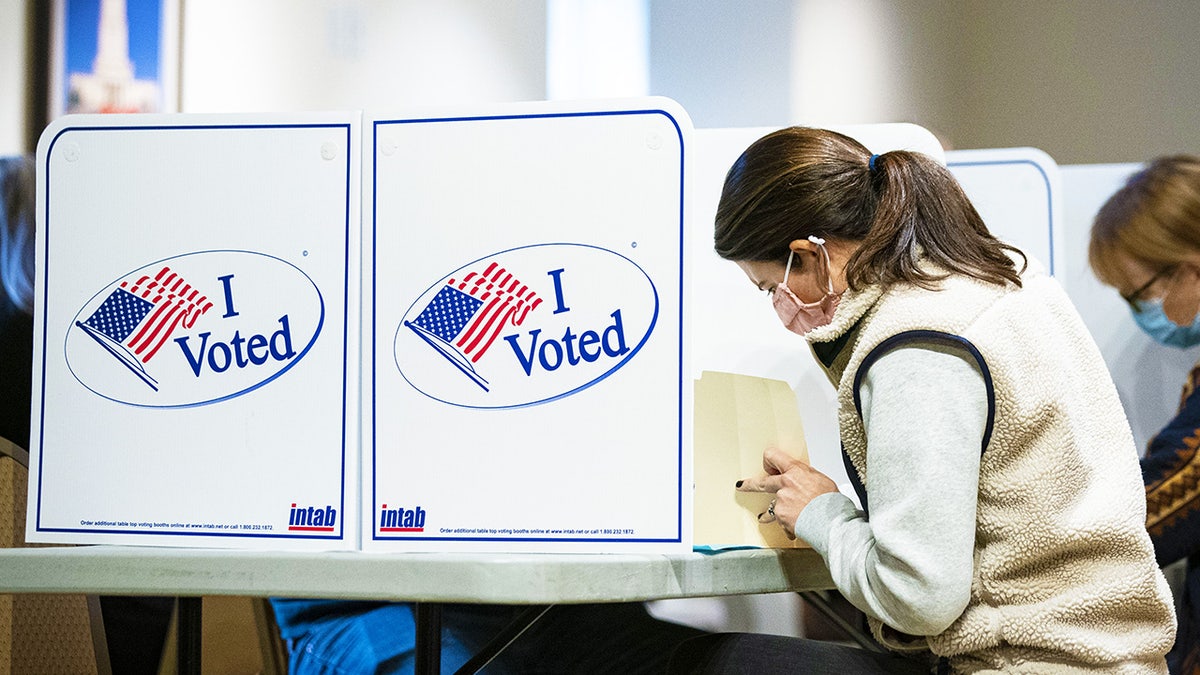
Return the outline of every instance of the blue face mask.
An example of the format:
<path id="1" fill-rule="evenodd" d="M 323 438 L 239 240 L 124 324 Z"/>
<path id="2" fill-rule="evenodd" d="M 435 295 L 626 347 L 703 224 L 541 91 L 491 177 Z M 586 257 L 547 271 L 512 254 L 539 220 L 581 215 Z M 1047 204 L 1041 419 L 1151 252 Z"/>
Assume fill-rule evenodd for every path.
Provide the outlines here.
<path id="1" fill-rule="evenodd" d="M 1189 326 L 1178 326 L 1169 319 L 1163 311 L 1162 300 L 1140 301 L 1137 304 L 1138 309 L 1133 312 L 1133 317 L 1138 326 L 1153 339 L 1161 344 L 1181 348 L 1185 348 L 1200 345 L 1200 311 Z"/>

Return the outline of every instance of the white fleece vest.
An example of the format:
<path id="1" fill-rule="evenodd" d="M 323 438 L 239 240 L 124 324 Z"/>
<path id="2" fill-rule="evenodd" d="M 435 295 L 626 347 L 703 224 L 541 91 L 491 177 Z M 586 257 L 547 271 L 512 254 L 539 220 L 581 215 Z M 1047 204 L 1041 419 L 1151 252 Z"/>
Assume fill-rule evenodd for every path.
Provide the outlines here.
<path id="1" fill-rule="evenodd" d="M 924 649 L 948 658 L 955 672 L 1071 673 L 1078 672 L 1166 673 L 1164 657 L 1174 639 L 1175 619 L 1170 591 L 1157 565 L 1145 524 L 1145 499 L 1136 449 L 1121 403 L 1098 350 L 1069 299 L 1054 280 L 1033 269 L 1023 274 L 1023 288 L 997 286 L 954 275 L 937 292 L 901 285 L 883 293 L 876 287 L 845 293 L 832 323 L 805 336 L 812 343 L 832 341 L 855 329 L 828 373 L 838 389 L 840 435 L 844 450 L 863 484 L 870 469 L 870 449 L 856 401 L 860 367 L 876 347 L 912 340 L 949 339 L 976 353 L 990 393 L 989 430 L 981 460 L 971 599 L 963 615 L 942 634 L 924 637 L 903 636 L 873 620 L 875 636 L 892 649 Z"/>

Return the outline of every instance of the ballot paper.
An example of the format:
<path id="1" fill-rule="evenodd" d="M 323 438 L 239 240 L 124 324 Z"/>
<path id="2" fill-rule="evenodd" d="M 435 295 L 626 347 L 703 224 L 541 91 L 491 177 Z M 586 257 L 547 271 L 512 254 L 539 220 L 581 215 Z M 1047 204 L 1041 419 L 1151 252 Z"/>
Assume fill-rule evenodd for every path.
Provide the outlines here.
<path id="1" fill-rule="evenodd" d="M 767 511 L 772 494 L 735 491 L 736 481 L 763 474 L 762 455 L 767 446 L 778 447 L 797 459 L 808 462 L 808 454 L 796 398 L 790 386 L 784 381 L 724 372 L 704 371 L 694 385 L 694 542 L 697 549 L 718 549 L 745 547 L 789 548 L 807 546 L 801 539 L 790 540 L 777 522 L 759 523 L 758 515 Z"/>

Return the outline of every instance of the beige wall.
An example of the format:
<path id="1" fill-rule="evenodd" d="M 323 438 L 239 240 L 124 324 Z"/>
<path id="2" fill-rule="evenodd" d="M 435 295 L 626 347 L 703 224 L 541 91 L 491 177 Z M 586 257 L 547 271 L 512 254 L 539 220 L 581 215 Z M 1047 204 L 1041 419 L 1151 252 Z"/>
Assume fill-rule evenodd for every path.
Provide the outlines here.
<path id="1" fill-rule="evenodd" d="M 1154 154 L 1185 151 L 1200 154 L 1200 37 L 1200 3 L 1193 0 L 1042 0 L 971 0 L 966 37 L 972 46 L 965 69 L 971 80 L 963 83 L 965 95 L 952 135 L 972 147 L 994 147 L 1018 142 L 1043 148 L 1061 163 L 1098 163 L 1140 161 Z"/>
<path id="2" fill-rule="evenodd" d="M 490 2 L 486 0 L 363 0 L 191 0 L 183 4 L 181 107 L 182 112 L 227 112 L 332 109 L 385 109 L 402 105 L 542 99 L 545 94 L 545 1 Z"/>
<path id="3" fill-rule="evenodd" d="M 24 151 L 25 139 L 25 116 L 26 66 L 25 59 L 26 9 L 26 0 L 0 0 L 0 155 L 18 154 Z"/>
<path id="4" fill-rule="evenodd" d="M 957 148 L 1031 146 L 1044 149 L 1061 164 L 1139 161 L 1166 152 L 1200 152 L 1200 38 L 1200 1 L 1180 0 L 756 0 L 735 13 L 724 0 L 647 0 L 652 18 L 650 48 L 651 92 L 677 97 L 701 127 L 901 121 L 922 123 Z M 546 0 L 180 0 L 184 28 L 181 47 L 181 110 L 189 112 L 364 108 L 381 109 L 409 104 L 534 99 L 545 97 Z M 0 0 L 0 152 L 18 152 L 24 143 L 23 120 L 27 73 L 23 50 L 27 0 Z"/>
<path id="5" fill-rule="evenodd" d="M 649 0 L 659 15 L 668 12 L 673 29 L 650 36 L 655 87 L 680 99 L 701 127 L 906 121 L 922 124 L 956 148 L 1034 146 L 1049 152 L 1060 164 L 1140 161 L 1154 154 L 1185 151 L 1200 154 L 1200 38 L 1200 1 L 1184 0 L 792 0 L 790 12 L 776 1 L 748 3 L 732 20 L 734 29 L 713 20 L 712 0 L 689 4 L 681 0 Z M 791 45 L 780 45 L 775 37 L 780 23 L 791 21 Z M 778 88 L 784 87 L 791 104 L 780 110 Z M 717 65 L 703 73 L 689 72 L 694 64 Z M 748 32 L 743 24 L 757 22 L 757 28 Z"/>
<path id="6" fill-rule="evenodd" d="M 917 122 L 943 137 L 962 119 L 957 110 L 962 65 L 969 46 L 955 36 L 961 35 L 965 23 L 962 0 L 849 0 L 835 4 L 821 0 L 798 0 L 794 19 L 793 58 L 798 87 L 793 91 L 793 110 L 798 120 L 814 119 L 823 123 L 864 123 L 896 121 Z"/>

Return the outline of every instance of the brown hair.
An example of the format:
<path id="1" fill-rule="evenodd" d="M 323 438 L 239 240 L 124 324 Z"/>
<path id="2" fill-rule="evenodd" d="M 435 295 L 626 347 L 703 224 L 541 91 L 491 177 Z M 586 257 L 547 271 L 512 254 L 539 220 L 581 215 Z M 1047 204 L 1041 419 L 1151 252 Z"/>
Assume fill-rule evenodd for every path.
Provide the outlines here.
<path id="1" fill-rule="evenodd" d="M 834 131 L 792 126 L 766 135 L 747 148 L 727 173 L 715 220 L 715 249 L 722 258 L 737 261 L 786 261 L 790 241 L 815 236 L 859 242 L 859 247 L 847 263 L 845 275 L 851 289 L 870 284 L 891 285 L 905 281 L 929 289 L 948 274 L 931 271 L 923 263 L 928 262 L 946 271 L 967 275 L 990 283 L 1020 285 L 1020 273 L 1006 251 L 1021 252 L 993 237 L 951 173 L 927 155 L 908 151 L 892 151 L 876 156 L 856 140 Z"/>
<path id="2" fill-rule="evenodd" d="M 1122 260 L 1130 257 L 1149 268 L 1161 270 L 1195 256 L 1200 249 L 1200 158 L 1186 155 L 1158 157 L 1129 178 L 1123 187 L 1107 200 L 1094 219 L 1089 246 L 1089 263 L 1101 282 L 1125 290 L 1134 285 Z"/>

